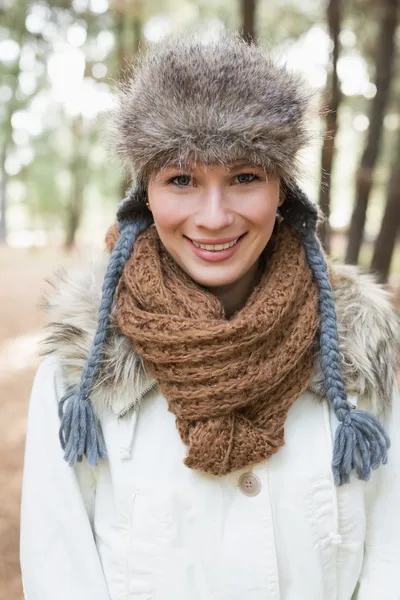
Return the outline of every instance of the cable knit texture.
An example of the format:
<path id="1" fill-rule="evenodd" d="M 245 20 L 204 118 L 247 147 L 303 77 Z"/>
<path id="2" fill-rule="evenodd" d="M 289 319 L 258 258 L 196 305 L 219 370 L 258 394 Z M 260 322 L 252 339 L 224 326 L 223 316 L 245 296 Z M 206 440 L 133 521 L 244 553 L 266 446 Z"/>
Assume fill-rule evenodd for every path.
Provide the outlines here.
<path id="1" fill-rule="evenodd" d="M 280 224 L 275 246 L 258 283 L 243 308 L 227 321 L 221 302 L 204 288 L 195 283 L 174 261 L 163 246 L 154 226 L 139 236 L 133 252 L 124 269 L 117 293 L 116 306 L 117 323 L 122 333 L 130 339 L 135 350 L 144 360 L 147 368 L 154 376 L 168 401 L 169 409 L 176 417 L 177 428 L 188 449 L 185 465 L 219 476 L 270 457 L 284 444 L 284 425 L 289 408 L 307 387 L 312 375 L 319 323 L 318 304 L 319 296 L 299 236 L 284 224 Z M 114 226 L 107 234 L 107 245 L 110 251 L 118 238 L 118 230 Z"/>

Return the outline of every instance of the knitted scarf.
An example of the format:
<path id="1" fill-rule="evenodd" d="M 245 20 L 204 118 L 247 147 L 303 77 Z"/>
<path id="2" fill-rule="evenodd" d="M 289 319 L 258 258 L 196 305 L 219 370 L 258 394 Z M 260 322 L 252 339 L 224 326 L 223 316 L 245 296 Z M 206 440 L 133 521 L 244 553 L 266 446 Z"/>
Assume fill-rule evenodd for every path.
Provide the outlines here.
<path id="1" fill-rule="evenodd" d="M 279 227 L 275 245 L 267 260 L 260 279 L 243 308 L 227 321 L 221 302 L 210 292 L 193 281 L 174 261 L 161 242 L 154 226 L 142 233 L 137 240 L 132 254 L 125 266 L 115 300 L 117 324 L 122 333 L 130 339 L 135 350 L 143 359 L 146 367 L 155 378 L 168 403 L 169 410 L 175 415 L 178 431 L 187 448 L 185 463 L 188 467 L 217 475 L 222 475 L 268 458 L 284 445 L 284 426 L 289 408 L 306 388 L 312 375 L 319 322 L 318 303 L 319 295 L 300 240 L 295 232 L 283 223 Z M 107 234 L 106 243 L 111 252 L 119 232 L 115 225 Z"/>

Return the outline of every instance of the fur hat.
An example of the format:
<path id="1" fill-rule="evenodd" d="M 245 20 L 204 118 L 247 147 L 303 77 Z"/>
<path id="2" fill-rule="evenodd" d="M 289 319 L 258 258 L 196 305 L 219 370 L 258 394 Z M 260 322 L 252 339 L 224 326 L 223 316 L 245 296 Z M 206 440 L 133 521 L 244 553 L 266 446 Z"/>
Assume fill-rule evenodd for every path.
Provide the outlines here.
<path id="1" fill-rule="evenodd" d="M 115 115 L 118 149 L 137 177 L 136 186 L 121 204 L 117 214 L 120 235 L 111 255 L 104 279 L 97 327 L 91 351 L 82 373 L 80 385 L 67 391 L 59 406 L 61 422 L 60 437 L 67 461 L 72 465 L 86 455 L 91 466 L 107 456 L 104 441 L 90 398 L 98 375 L 109 325 L 114 296 L 124 267 L 132 252 L 136 239 L 153 221 L 152 213 L 146 206 L 147 184 L 150 173 L 170 163 L 185 165 L 191 161 L 226 164 L 241 159 L 260 165 L 281 178 L 284 200 L 279 213 L 297 233 L 303 242 L 308 264 L 319 287 L 320 333 L 320 363 L 325 393 L 339 422 L 336 434 L 332 466 L 336 483 L 340 485 L 349 481 L 351 471 L 355 468 L 360 479 L 368 479 L 372 470 L 387 461 L 387 452 L 390 442 L 379 420 L 371 413 L 357 409 L 348 402 L 341 371 L 335 304 L 326 261 L 316 234 L 317 210 L 295 183 L 297 151 L 309 141 L 308 114 L 311 103 L 311 96 L 299 79 L 274 63 L 261 48 L 248 45 L 238 38 L 227 36 L 206 46 L 194 38 L 172 39 L 159 45 L 143 58 L 132 79 L 123 89 Z"/>
<path id="2" fill-rule="evenodd" d="M 112 117 L 116 150 L 135 175 L 156 171 L 169 164 L 187 165 L 192 162 L 229 164 L 242 159 L 265 168 L 267 172 L 274 172 L 285 181 L 294 180 L 297 174 L 296 159 L 299 150 L 309 143 L 312 133 L 310 126 L 314 121 L 310 118 L 315 106 L 314 94 L 301 78 L 278 64 L 266 51 L 230 33 L 205 45 L 198 36 L 191 39 L 173 38 L 149 51 L 147 55 L 141 57 L 133 71 L 133 77 L 122 86 L 117 108 Z"/>

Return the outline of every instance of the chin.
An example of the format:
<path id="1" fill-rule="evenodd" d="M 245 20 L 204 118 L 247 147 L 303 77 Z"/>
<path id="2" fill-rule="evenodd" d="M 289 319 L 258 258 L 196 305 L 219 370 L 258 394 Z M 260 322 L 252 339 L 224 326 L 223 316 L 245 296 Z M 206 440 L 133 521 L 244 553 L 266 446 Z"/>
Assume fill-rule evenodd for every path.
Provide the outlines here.
<path id="1" fill-rule="evenodd" d="M 233 284 L 237 281 L 242 278 L 246 271 L 243 272 L 238 270 L 227 272 L 226 267 L 220 266 L 217 268 L 207 267 L 203 269 L 185 269 L 186 272 L 195 282 L 204 287 L 210 288 L 214 288 L 228 286 Z"/>

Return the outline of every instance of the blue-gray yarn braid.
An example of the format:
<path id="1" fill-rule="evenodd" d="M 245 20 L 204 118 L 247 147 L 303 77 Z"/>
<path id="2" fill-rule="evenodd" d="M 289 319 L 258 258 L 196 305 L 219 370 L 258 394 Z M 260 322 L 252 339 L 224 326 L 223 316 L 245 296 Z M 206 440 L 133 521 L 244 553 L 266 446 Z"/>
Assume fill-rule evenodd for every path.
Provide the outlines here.
<path id="1" fill-rule="evenodd" d="M 325 391 L 337 418 L 340 423 L 335 434 L 332 468 L 336 486 L 349 482 L 351 473 L 354 468 L 359 478 L 364 481 L 370 479 L 371 471 L 386 463 L 390 441 L 382 425 L 374 414 L 364 411 L 352 409 L 348 401 L 340 369 L 340 357 L 335 304 L 327 266 L 322 248 L 316 234 L 317 210 L 299 189 L 294 192 L 289 190 L 281 211 L 284 217 L 302 238 L 308 263 L 319 287 L 320 297 L 319 301 L 320 319 L 320 355 Z"/>
<path id="2" fill-rule="evenodd" d="M 59 404 L 59 413 L 61 421 L 59 435 L 65 459 L 71 466 L 81 461 L 85 454 L 89 465 L 93 466 L 97 465 L 100 459 L 108 457 L 102 433 L 90 399 L 98 374 L 103 353 L 104 344 L 108 333 L 109 321 L 114 295 L 124 267 L 131 254 L 138 235 L 152 223 L 151 213 L 145 209 L 143 194 L 134 189 L 129 196 L 121 203 L 117 215 L 120 235 L 110 257 L 102 287 L 102 297 L 98 315 L 97 327 L 89 356 L 82 373 L 79 387 L 68 389 Z"/>

